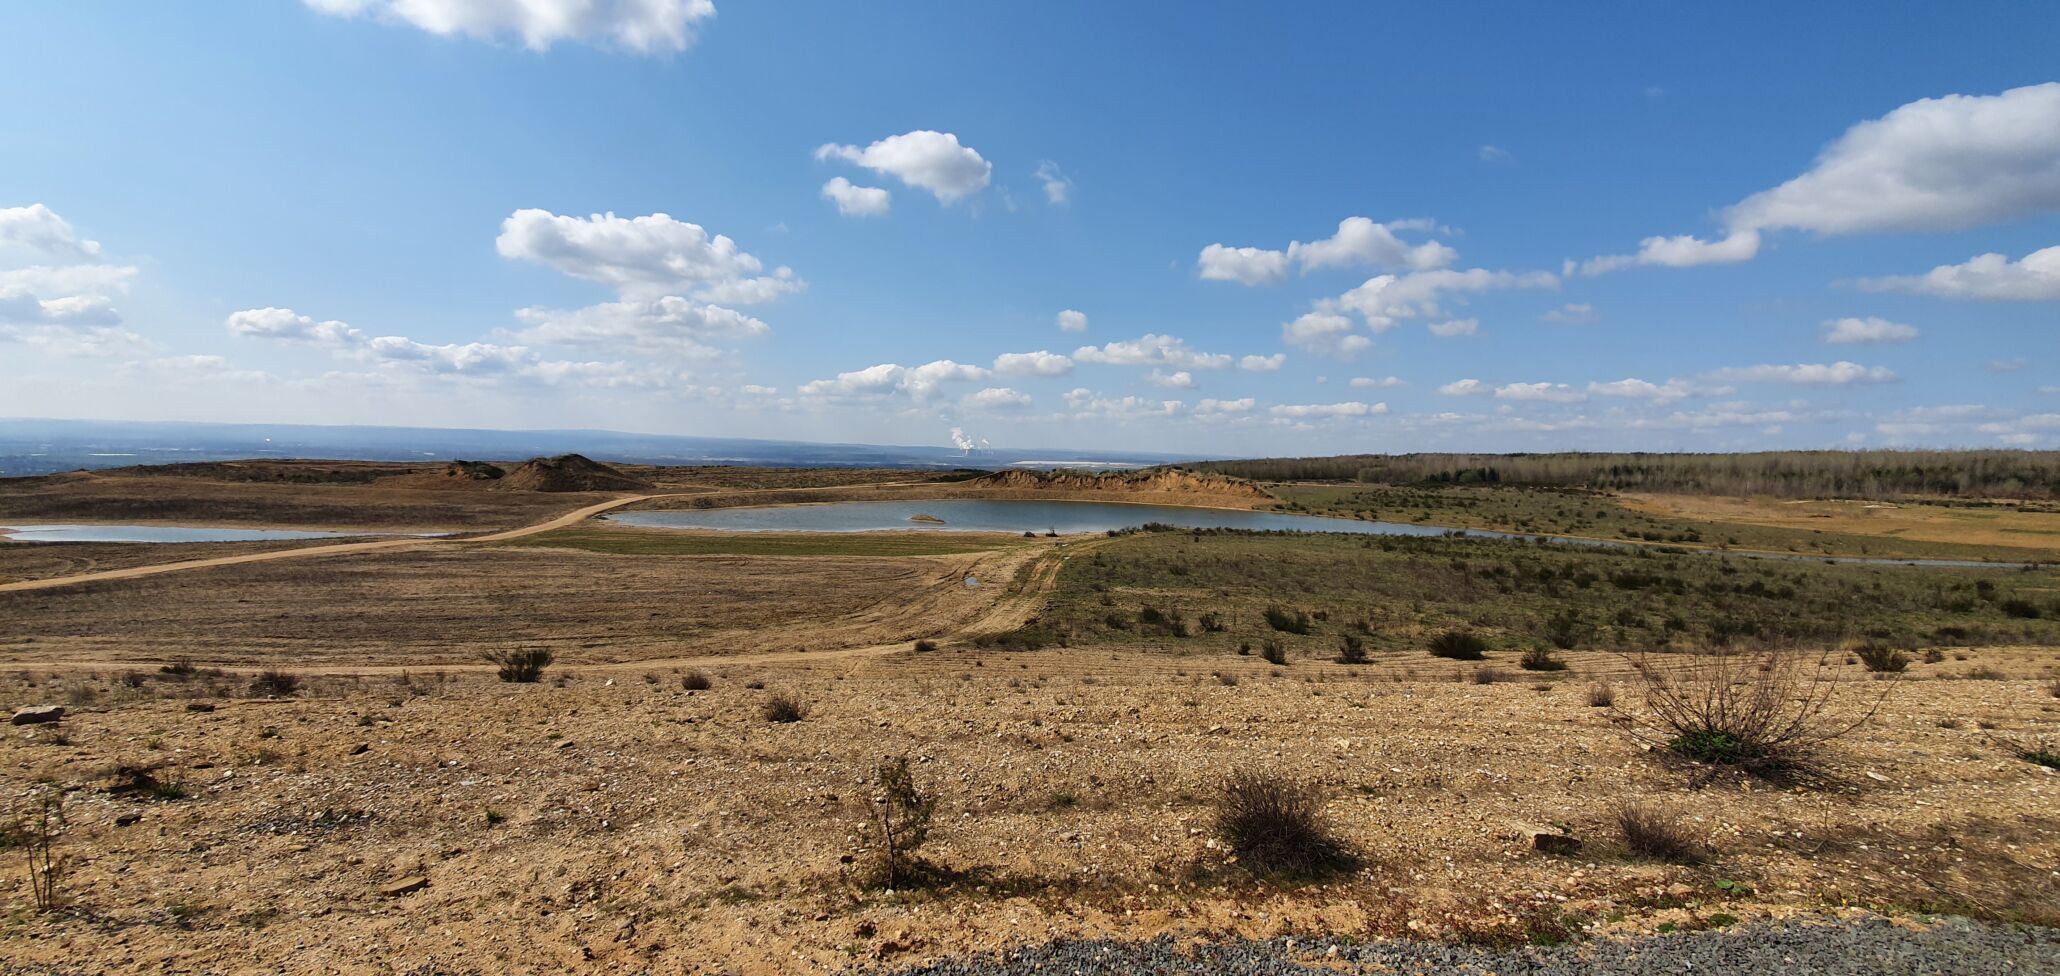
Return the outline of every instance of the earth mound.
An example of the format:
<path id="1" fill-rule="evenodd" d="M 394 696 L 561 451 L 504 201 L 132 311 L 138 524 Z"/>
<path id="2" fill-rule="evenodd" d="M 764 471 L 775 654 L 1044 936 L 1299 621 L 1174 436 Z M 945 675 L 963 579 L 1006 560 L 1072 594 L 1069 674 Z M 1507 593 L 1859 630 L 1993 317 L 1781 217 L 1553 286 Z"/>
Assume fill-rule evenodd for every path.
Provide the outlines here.
<path id="1" fill-rule="evenodd" d="M 618 469 L 577 454 L 567 454 L 545 458 L 534 458 L 519 465 L 499 479 L 496 486 L 508 490 L 548 492 L 638 491 L 651 489 L 651 484 L 628 475 Z"/>
<path id="2" fill-rule="evenodd" d="M 457 459 L 446 465 L 441 475 L 445 480 L 464 481 L 496 481 L 504 478 L 507 472 L 502 468 L 487 462 Z"/>
<path id="3" fill-rule="evenodd" d="M 1051 471 L 1003 470 L 966 482 L 970 486 L 1009 490 L 1021 490 L 1147 494 L 1187 494 L 1271 501 L 1272 496 L 1251 482 L 1229 476 L 1202 474 L 1173 469 L 1100 473 L 1060 469 Z"/>

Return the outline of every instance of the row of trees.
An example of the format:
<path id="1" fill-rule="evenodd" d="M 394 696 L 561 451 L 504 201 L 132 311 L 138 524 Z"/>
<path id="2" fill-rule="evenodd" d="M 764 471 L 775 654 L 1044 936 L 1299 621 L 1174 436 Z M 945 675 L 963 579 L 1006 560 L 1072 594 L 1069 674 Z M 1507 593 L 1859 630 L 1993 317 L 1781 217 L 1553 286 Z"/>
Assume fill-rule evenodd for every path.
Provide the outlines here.
<path id="1" fill-rule="evenodd" d="M 1443 454 L 1370 455 L 1217 461 L 1183 465 L 1188 469 L 1260 480 L 1322 480 L 1393 484 L 1488 484 L 1791 497 L 1893 498 L 1902 496 L 2044 499 L 2060 496 L 2060 452 L 1992 450 L 1872 450 L 1864 451 L 1798 451 L 1719 454 L 1663 453 Z"/>

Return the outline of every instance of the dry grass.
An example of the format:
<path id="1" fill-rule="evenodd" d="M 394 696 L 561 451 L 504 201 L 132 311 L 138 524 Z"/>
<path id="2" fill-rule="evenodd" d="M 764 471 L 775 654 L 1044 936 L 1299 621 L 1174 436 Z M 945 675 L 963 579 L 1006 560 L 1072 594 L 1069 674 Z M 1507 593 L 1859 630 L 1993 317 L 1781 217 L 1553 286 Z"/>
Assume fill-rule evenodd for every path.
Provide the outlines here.
<path id="1" fill-rule="evenodd" d="M 1313 785 L 1270 773 L 1246 771 L 1233 774 L 1220 785 L 1215 810 L 1216 829 L 1245 869 L 1261 875 L 1318 876 L 1350 867 L 1355 858 L 1347 846 L 1336 837 L 1322 815 L 1322 795 Z"/>
<path id="2" fill-rule="evenodd" d="M 1613 819 L 1627 847 L 1634 855 L 1685 865 L 1699 864 L 1706 856 L 1693 830 L 1683 823 L 1681 815 L 1675 809 L 1651 803 L 1628 802 L 1618 806 L 1613 812 Z"/>

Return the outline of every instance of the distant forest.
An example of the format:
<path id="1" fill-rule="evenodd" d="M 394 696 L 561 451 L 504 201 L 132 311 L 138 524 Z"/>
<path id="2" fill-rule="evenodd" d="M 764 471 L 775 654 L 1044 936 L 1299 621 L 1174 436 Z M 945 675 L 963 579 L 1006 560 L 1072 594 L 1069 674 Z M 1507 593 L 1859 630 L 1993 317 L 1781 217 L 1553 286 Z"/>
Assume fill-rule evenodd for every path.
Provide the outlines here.
<path id="1" fill-rule="evenodd" d="M 1718 454 L 1654 453 L 1454 454 L 1352 455 L 1330 457 L 1217 461 L 1186 464 L 1180 467 L 1264 481 L 1316 480 L 1392 484 L 1510 485 L 1732 495 L 1769 495 L 1793 498 L 1886 498 L 1910 496 L 1980 498 L 2051 499 L 2060 495 L 2060 451 L 1927 451 L 1871 450 L 1867 451 L 1806 451 Z"/>

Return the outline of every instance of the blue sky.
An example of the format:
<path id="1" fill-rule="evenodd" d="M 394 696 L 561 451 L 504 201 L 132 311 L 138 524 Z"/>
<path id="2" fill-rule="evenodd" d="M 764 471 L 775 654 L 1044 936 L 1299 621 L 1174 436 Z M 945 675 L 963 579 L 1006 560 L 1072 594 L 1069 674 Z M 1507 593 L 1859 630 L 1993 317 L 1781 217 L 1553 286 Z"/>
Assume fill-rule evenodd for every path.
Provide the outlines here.
<path id="1" fill-rule="evenodd" d="M 1281 12 L 1202 4 L 709 4 L 692 0 L 251 0 L 210 4 L 23 3 L 0 6 L 8 121 L 0 127 L 0 416 L 606 428 L 681 434 L 1264 454 L 1423 450 L 1672 449 L 1907 445 L 2060 447 L 2060 149 L 2060 9 L 2049 5 L 1730 6 L 1719 12 L 1656 7 L 1291 5 Z"/>

